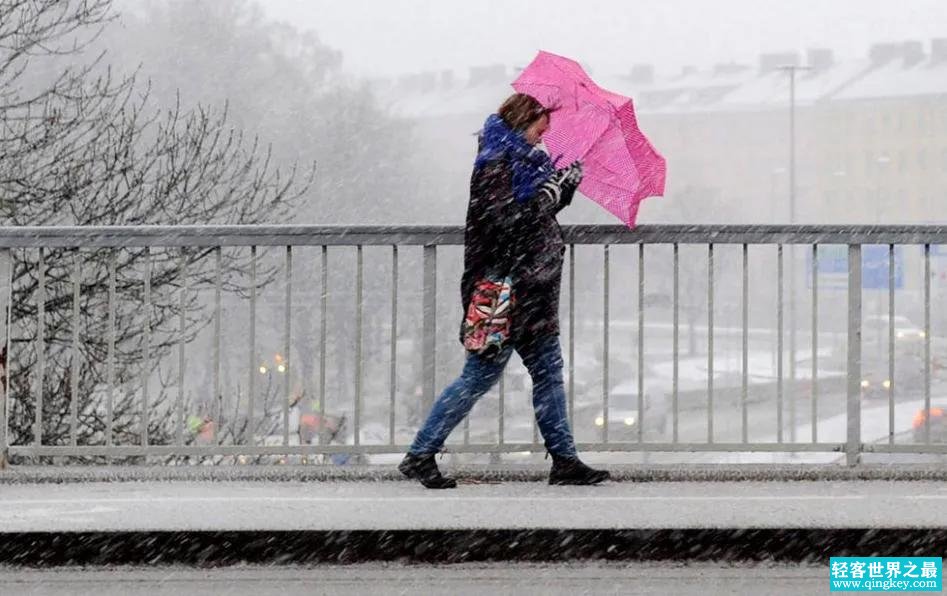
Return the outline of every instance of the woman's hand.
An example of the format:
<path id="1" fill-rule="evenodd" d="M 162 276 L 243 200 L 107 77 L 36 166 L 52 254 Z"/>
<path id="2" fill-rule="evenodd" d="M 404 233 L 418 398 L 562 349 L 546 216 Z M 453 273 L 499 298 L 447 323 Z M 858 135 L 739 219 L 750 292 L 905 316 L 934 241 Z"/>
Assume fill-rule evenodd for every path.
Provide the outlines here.
<path id="1" fill-rule="evenodd" d="M 557 170 L 555 174 L 541 186 L 540 191 L 536 194 L 543 206 L 543 209 L 555 214 L 571 203 L 575 192 L 583 177 L 582 163 L 576 160 L 570 166 Z"/>
<path id="2" fill-rule="evenodd" d="M 570 205 L 574 196 L 576 190 L 583 178 L 583 167 L 581 162 L 577 160 L 567 167 L 559 171 L 562 177 L 560 182 L 561 190 L 557 212 L 565 207 Z"/>
<path id="3" fill-rule="evenodd" d="M 565 173 L 563 184 L 571 185 L 576 188 L 581 182 L 584 175 L 582 161 L 576 160 L 569 166 L 562 171 Z"/>

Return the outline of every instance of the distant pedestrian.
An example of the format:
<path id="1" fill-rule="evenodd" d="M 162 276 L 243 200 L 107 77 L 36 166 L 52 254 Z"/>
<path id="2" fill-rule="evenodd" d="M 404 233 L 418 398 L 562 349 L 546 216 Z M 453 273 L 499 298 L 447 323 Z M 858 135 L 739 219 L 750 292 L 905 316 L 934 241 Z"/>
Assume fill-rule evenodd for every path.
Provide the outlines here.
<path id="1" fill-rule="evenodd" d="M 566 412 L 558 318 L 561 277 L 565 247 L 556 214 L 570 204 L 582 177 L 582 165 L 578 161 L 558 171 L 547 153 L 537 146 L 549 125 L 549 111 L 530 95 L 516 94 L 507 99 L 495 114 L 488 117 L 479 138 L 479 149 L 473 169 L 466 222 L 464 270 L 461 282 L 464 316 L 460 339 L 469 353 L 462 374 L 440 394 L 398 470 L 429 488 L 454 488 L 457 482 L 441 475 L 434 460 L 451 431 L 464 419 L 478 399 L 497 383 L 514 349 L 521 357 L 533 380 L 533 405 L 539 429 L 553 461 L 549 484 L 597 484 L 609 478 L 609 472 L 590 468 L 579 460 Z"/>

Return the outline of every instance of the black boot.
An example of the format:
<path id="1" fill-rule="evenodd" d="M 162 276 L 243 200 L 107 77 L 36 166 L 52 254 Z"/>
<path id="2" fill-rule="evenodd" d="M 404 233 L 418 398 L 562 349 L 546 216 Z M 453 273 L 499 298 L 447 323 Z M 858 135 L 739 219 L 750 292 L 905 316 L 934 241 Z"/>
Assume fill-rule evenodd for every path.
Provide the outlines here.
<path id="1" fill-rule="evenodd" d="M 422 455 L 413 455 L 408 453 L 399 465 L 398 468 L 401 473 L 408 478 L 419 480 L 424 487 L 431 489 L 447 489 L 456 487 L 456 482 L 453 478 L 445 477 L 441 474 L 436 464 L 434 454 Z"/>
<path id="2" fill-rule="evenodd" d="M 552 455 L 553 463 L 549 478 L 549 485 L 589 485 L 598 484 L 610 478 L 610 473 L 605 470 L 596 470 L 587 466 L 577 458 L 570 458 Z"/>

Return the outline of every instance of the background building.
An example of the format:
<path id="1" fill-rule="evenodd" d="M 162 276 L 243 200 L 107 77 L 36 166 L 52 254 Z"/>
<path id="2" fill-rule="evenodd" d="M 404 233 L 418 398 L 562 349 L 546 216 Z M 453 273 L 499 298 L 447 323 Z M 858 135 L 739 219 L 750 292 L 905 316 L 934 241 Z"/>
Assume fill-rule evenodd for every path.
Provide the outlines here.
<path id="1" fill-rule="evenodd" d="M 619 76 L 593 72 L 593 77 L 606 88 L 635 97 L 641 127 L 669 161 L 666 198 L 647 200 L 639 215 L 641 223 L 684 222 L 783 223 L 789 220 L 789 75 L 778 67 L 790 64 L 811 67 L 796 74 L 797 195 L 795 222 L 813 223 L 929 223 L 947 218 L 947 39 L 934 39 L 928 45 L 917 41 L 873 45 L 864 59 L 839 63 L 829 49 L 809 49 L 804 57 L 797 53 L 763 54 L 756 65 L 719 64 L 703 71 L 691 67 L 670 76 L 658 74 L 650 64 L 635 65 Z M 432 220 L 454 222 L 461 220 L 471 159 L 475 150 L 475 135 L 485 117 L 511 92 L 509 85 L 519 69 L 498 65 L 473 68 L 463 81 L 450 72 L 423 73 L 375 83 L 379 96 L 388 100 L 394 112 L 416 124 L 412 148 L 423 171 L 414 194 L 429 204 Z M 563 215 L 566 222 L 611 222 L 610 216 L 596 206 L 581 202 Z"/>

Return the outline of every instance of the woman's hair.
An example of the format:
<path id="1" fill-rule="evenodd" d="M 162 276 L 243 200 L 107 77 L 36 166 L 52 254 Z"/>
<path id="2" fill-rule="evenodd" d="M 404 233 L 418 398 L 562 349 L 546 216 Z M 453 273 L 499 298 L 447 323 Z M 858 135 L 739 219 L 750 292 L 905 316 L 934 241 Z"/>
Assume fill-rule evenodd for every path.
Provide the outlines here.
<path id="1" fill-rule="evenodd" d="M 498 115 L 512 130 L 521 131 L 527 129 L 531 124 L 543 116 L 547 116 L 554 110 L 546 108 L 534 98 L 526 94 L 517 93 L 505 100 L 498 110 Z"/>

